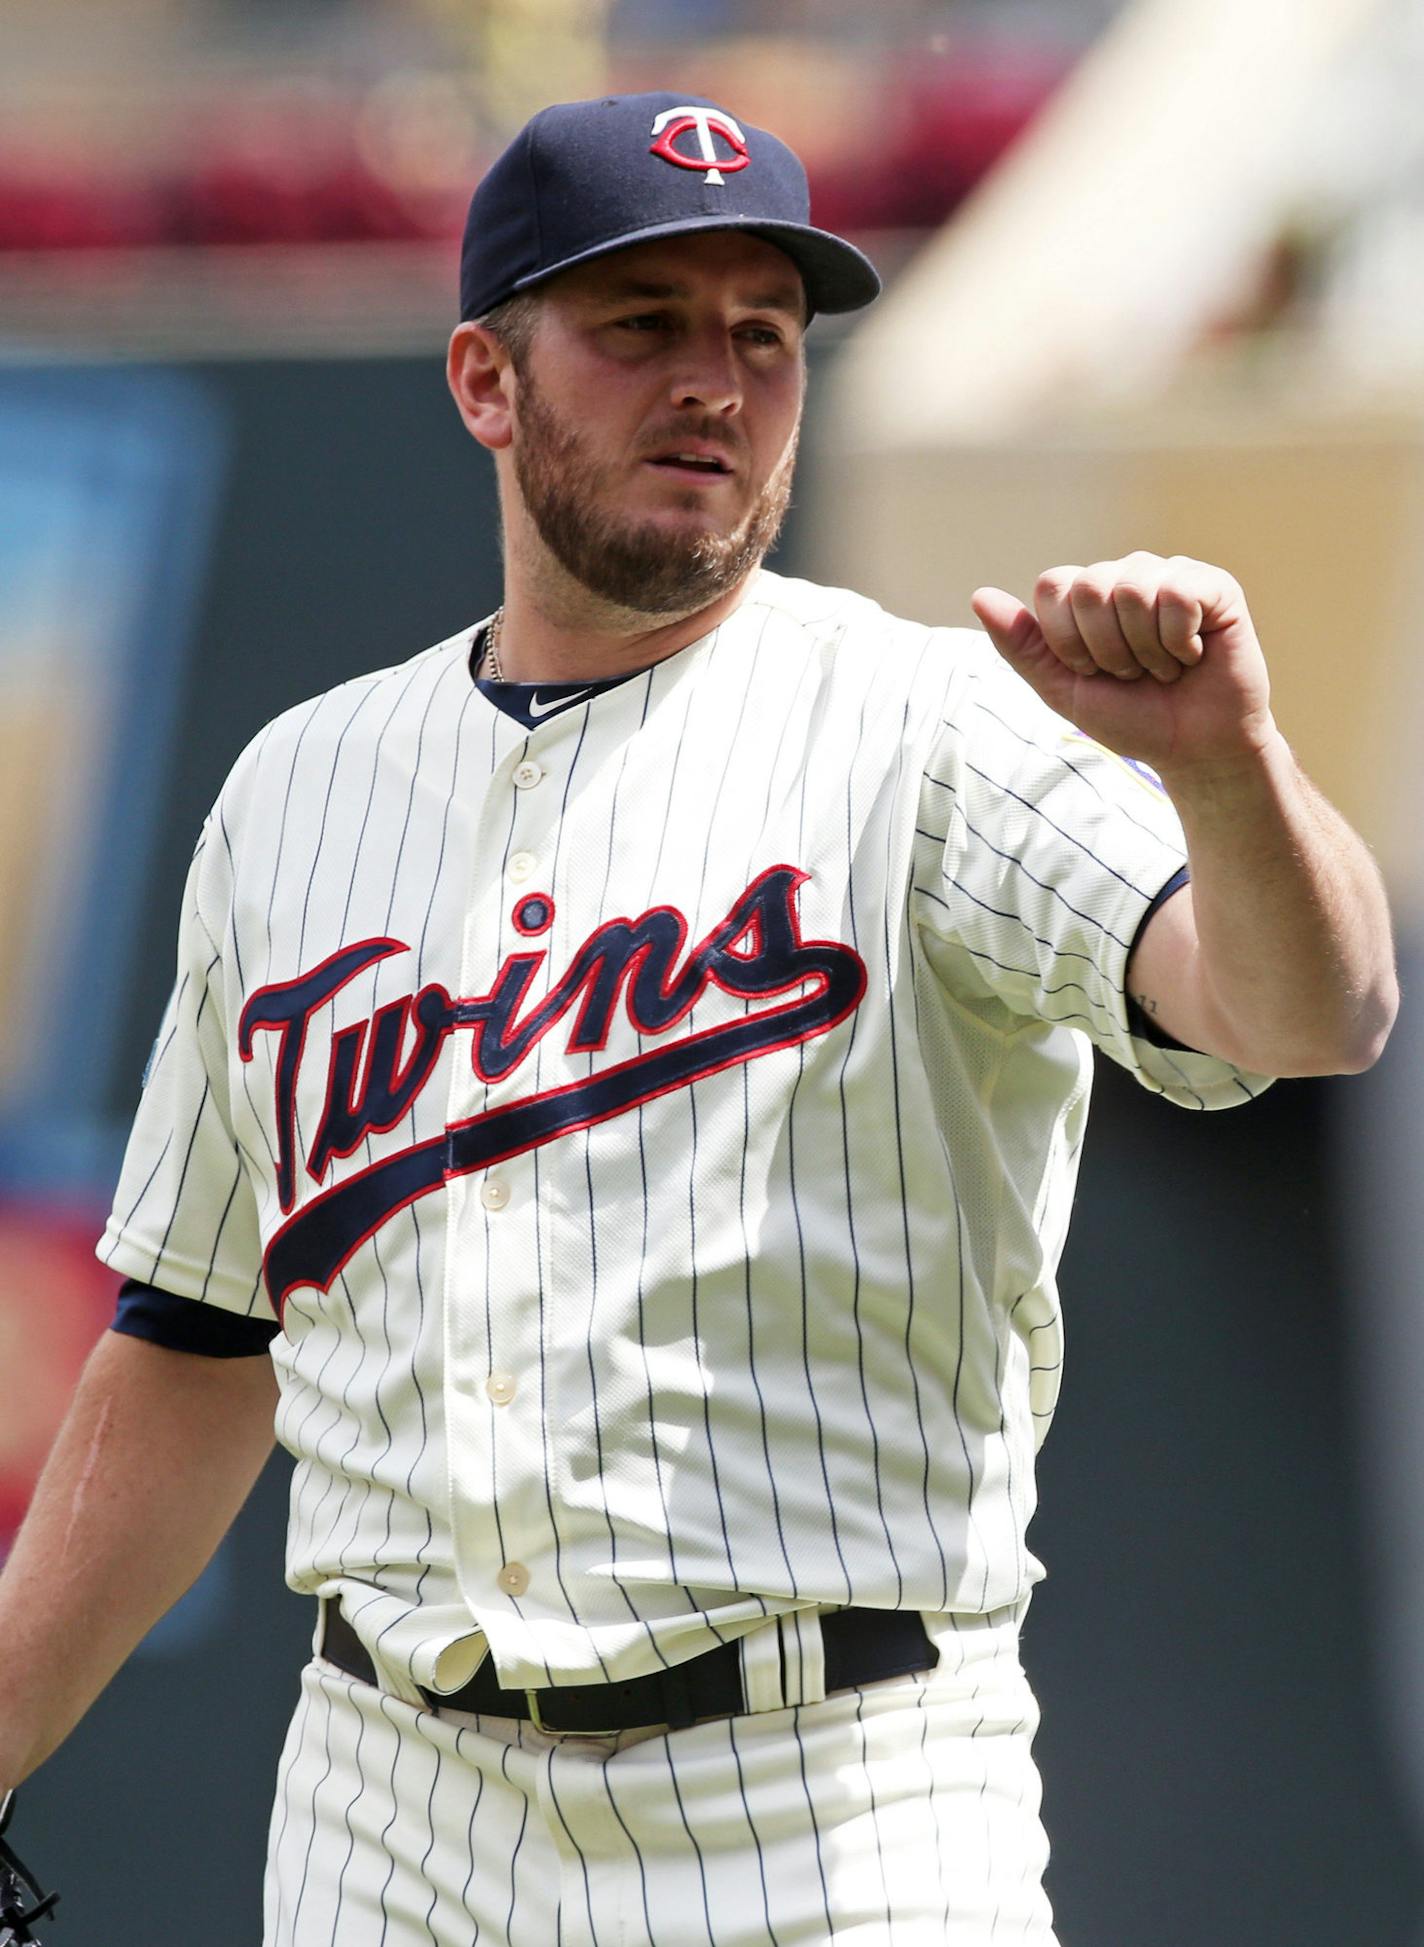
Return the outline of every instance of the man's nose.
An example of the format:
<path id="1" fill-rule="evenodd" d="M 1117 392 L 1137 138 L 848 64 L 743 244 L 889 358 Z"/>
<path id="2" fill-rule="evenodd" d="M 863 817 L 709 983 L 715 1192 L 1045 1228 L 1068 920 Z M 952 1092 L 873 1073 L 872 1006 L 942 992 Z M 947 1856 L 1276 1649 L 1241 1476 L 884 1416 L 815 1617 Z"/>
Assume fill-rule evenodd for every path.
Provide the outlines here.
<path id="1" fill-rule="evenodd" d="M 724 334 L 699 338 L 689 343 L 685 360 L 680 364 L 673 384 L 673 403 L 681 410 L 693 409 L 724 415 L 735 413 L 742 403 L 743 389 L 733 344 Z"/>

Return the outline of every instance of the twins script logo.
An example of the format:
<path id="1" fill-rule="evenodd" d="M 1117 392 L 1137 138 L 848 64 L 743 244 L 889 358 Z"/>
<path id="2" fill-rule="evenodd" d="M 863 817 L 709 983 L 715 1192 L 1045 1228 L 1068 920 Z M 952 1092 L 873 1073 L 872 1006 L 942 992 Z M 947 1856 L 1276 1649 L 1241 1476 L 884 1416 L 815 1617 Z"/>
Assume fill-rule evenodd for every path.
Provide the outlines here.
<path id="1" fill-rule="evenodd" d="M 437 982 L 385 1003 L 370 1017 L 336 1029 L 331 1039 L 323 1110 L 305 1159 L 299 1154 L 296 1103 L 309 1029 L 316 1015 L 364 970 L 409 948 L 401 940 L 381 936 L 345 946 L 305 973 L 255 991 L 242 1009 L 237 1051 L 250 1062 L 258 1033 L 274 1034 L 278 1194 L 287 1220 L 271 1239 L 263 1259 L 266 1282 L 279 1317 L 290 1291 L 307 1284 L 326 1291 L 353 1253 L 399 1210 L 449 1181 L 620 1114 L 719 1071 L 825 1034 L 854 1011 L 866 990 L 865 963 L 848 944 L 802 939 L 796 898 L 807 873 L 781 864 L 761 872 L 707 936 L 687 951 L 687 920 L 669 905 L 606 922 L 588 937 L 539 1003 L 528 1005 L 531 988 L 547 956 L 537 947 L 509 953 L 486 994 L 459 999 Z M 635 1029 L 655 1044 L 578 1081 L 501 1103 L 324 1188 L 335 1159 L 352 1155 L 368 1136 L 395 1128 L 430 1081 L 447 1036 L 467 1029 L 474 1075 L 491 1084 L 508 1078 L 547 1034 L 572 1014 L 565 1046 L 570 1055 L 605 1049 L 620 1006 Z M 710 989 L 755 1005 L 722 1024 L 678 1036 L 671 1033 Z M 555 916 L 553 899 L 538 893 L 522 897 L 512 913 L 515 930 L 531 942 L 550 931 Z M 298 1165 L 319 1189 L 297 1206 Z"/>
<path id="2" fill-rule="evenodd" d="M 654 137 L 650 152 L 683 169 L 705 171 L 704 182 L 710 185 L 723 185 L 726 175 L 744 169 L 751 161 L 745 136 L 735 121 L 720 110 L 692 105 L 687 105 L 661 112 L 654 121 L 651 132 Z M 682 138 L 694 131 L 697 137 L 698 153 L 692 156 L 677 146 Z M 731 157 L 719 156 L 713 133 L 720 135 L 733 152 Z"/>

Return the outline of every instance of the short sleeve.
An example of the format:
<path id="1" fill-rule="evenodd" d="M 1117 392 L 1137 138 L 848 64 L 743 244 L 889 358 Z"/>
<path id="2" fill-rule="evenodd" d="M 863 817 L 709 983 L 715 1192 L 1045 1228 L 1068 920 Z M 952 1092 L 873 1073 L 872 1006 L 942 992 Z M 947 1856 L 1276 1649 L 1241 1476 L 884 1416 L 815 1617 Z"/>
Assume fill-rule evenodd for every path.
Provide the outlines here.
<path id="1" fill-rule="evenodd" d="M 229 1098 L 229 1054 L 221 942 L 228 933 L 231 876 L 225 841 L 216 813 L 207 823 L 194 854 L 182 901 L 176 978 L 148 1064 L 109 1220 L 96 1251 L 102 1261 L 138 1282 L 240 1314 L 276 1322 L 261 1281 L 261 1246 L 252 1184 L 234 1131 Z"/>
<path id="2" fill-rule="evenodd" d="M 926 767 L 921 799 L 912 906 L 932 969 L 951 994 L 1006 1033 L 1029 1021 L 1078 1029 L 1145 1085 L 1188 1107 L 1223 1107 L 1250 1099 L 1269 1083 L 1213 1056 L 1153 1043 L 1134 1031 L 1126 994 L 1127 961 L 1147 912 L 1186 865 L 1186 847 L 1175 809 L 1151 769 L 1107 751 L 1053 712 L 1001 662 L 985 638 L 970 635 L 943 731 Z"/>

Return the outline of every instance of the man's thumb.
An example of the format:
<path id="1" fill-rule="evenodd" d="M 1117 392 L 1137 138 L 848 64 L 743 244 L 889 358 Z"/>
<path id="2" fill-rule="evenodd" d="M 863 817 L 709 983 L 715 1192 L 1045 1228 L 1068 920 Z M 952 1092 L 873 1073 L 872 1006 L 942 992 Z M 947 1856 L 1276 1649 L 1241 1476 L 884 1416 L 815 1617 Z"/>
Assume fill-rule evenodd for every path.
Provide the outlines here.
<path id="1" fill-rule="evenodd" d="M 992 586 L 978 589 L 971 598 L 973 609 L 1001 657 L 1051 708 L 1069 716 L 1075 683 L 1074 675 L 1050 650 L 1035 615 L 1013 596 Z"/>
<path id="2" fill-rule="evenodd" d="M 970 601 L 976 616 L 1002 654 L 1015 663 L 1020 661 L 1039 633 L 1036 621 L 1031 612 L 1013 596 L 996 587 L 984 587 L 975 591 Z"/>

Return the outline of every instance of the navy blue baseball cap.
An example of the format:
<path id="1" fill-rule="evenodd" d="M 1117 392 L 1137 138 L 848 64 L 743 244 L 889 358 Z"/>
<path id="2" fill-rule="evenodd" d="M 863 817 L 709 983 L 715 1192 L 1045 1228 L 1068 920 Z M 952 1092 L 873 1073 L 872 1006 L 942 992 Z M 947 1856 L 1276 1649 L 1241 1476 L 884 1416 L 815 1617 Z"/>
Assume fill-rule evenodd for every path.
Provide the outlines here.
<path id="1" fill-rule="evenodd" d="M 479 318 L 510 297 L 570 267 L 636 243 L 706 230 L 748 231 L 781 248 L 799 266 L 812 312 L 846 312 L 868 304 L 882 288 L 873 264 L 848 241 L 811 225 L 807 176 L 798 156 L 772 133 L 738 122 L 717 103 L 668 91 L 556 104 L 536 114 L 492 165 L 472 196 L 461 254 L 460 300 L 462 320 Z"/>

